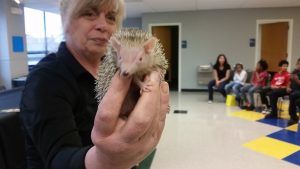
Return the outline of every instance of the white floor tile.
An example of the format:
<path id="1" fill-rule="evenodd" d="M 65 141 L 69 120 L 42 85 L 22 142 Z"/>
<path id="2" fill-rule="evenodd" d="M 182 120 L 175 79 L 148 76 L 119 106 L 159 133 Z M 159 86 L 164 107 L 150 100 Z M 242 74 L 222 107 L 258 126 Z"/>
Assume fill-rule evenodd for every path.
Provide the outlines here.
<path id="1" fill-rule="evenodd" d="M 226 116 L 229 112 L 239 111 L 238 107 L 226 107 L 224 100 L 221 95 L 215 94 L 215 100 L 213 104 L 207 104 L 207 93 L 203 92 L 181 92 L 183 93 L 171 92 L 171 112 L 168 116 L 164 132 L 153 161 L 151 169 L 295 169 L 300 167 L 287 162 L 254 152 L 242 146 L 245 143 L 252 140 L 269 134 L 279 130 L 279 128 L 263 124 L 256 122 L 252 122 L 233 117 Z M 173 114 L 173 110 L 188 110 L 188 114 Z"/>

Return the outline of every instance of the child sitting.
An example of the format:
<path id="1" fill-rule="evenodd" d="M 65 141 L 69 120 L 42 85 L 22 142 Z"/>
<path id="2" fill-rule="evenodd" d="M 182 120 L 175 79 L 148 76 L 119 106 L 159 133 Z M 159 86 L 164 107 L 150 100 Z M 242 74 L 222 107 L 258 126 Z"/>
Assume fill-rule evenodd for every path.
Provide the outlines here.
<path id="1" fill-rule="evenodd" d="M 241 63 L 237 63 L 235 66 L 234 71 L 235 69 L 234 74 L 233 81 L 232 81 L 228 84 L 225 87 L 226 94 L 228 94 L 232 91 L 236 97 L 236 99 L 239 103 L 240 99 L 240 88 L 243 87 L 247 79 L 247 72 L 243 69 L 243 65 Z"/>
<path id="2" fill-rule="evenodd" d="M 288 125 L 292 125 L 298 123 L 299 119 L 298 115 L 297 114 L 297 106 L 296 102 L 299 98 L 300 100 L 300 57 L 297 61 L 297 67 L 293 72 L 291 75 L 291 83 L 287 90 L 290 94 L 289 99 L 290 100 L 289 107 L 289 111 L 290 119 L 288 123 Z"/>
<path id="3" fill-rule="evenodd" d="M 250 84 L 246 84 L 245 86 L 241 88 L 241 100 L 243 100 L 244 104 L 245 105 L 240 107 L 243 109 L 252 110 L 254 110 L 254 93 L 266 86 L 266 82 L 268 78 L 268 71 L 267 73 L 268 66 L 267 62 L 265 60 L 261 60 L 257 63 L 256 68 L 256 69 L 252 74 L 251 82 Z"/>
<path id="4" fill-rule="evenodd" d="M 280 70 L 274 76 L 271 82 L 271 84 L 270 88 L 266 89 L 265 89 L 260 93 L 261 95 L 262 103 L 266 104 L 269 107 L 271 107 L 271 112 L 264 117 L 266 118 L 277 118 L 278 114 L 277 105 L 278 98 L 287 95 L 287 87 L 289 86 L 290 80 L 290 76 L 288 71 L 287 70 L 288 65 L 289 63 L 285 60 L 283 60 L 279 62 L 279 64 Z M 266 93 L 268 95 L 270 99 L 270 104 L 268 101 L 266 97 Z"/>

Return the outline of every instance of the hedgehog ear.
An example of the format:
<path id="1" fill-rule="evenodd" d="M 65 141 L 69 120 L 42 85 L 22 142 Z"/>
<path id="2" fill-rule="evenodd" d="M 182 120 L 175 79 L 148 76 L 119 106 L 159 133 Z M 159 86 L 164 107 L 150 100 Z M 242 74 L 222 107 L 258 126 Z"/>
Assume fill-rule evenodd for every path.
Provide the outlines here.
<path id="1" fill-rule="evenodd" d="M 155 43 L 157 39 L 154 37 L 152 37 L 146 41 L 143 46 L 144 46 L 145 53 L 148 54 L 152 53 L 154 49 Z"/>
<path id="2" fill-rule="evenodd" d="M 112 37 L 111 40 L 112 47 L 117 51 L 119 52 L 121 47 L 121 45 L 119 41 L 114 37 Z"/>

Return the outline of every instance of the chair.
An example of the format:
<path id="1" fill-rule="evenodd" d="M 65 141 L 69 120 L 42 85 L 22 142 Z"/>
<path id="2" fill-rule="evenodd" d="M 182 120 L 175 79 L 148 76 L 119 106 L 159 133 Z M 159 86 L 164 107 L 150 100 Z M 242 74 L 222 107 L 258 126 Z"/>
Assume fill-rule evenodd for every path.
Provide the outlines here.
<path id="1" fill-rule="evenodd" d="M 283 109 L 283 104 L 285 101 L 288 102 L 289 105 L 289 96 L 287 95 L 283 97 L 280 97 L 278 100 L 278 114 L 280 117 L 281 113 L 281 112 L 285 111 Z M 297 99 L 296 102 L 296 104 L 298 108 L 298 112 L 299 112 L 300 104 L 300 99 Z"/>
<path id="2" fill-rule="evenodd" d="M 289 95 L 284 95 L 286 96 L 280 97 L 279 96 L 277 104 L 278 110 L 278 116 L 281 117 L 281 113 L 284 111 L 283 108 L 283 103 L 285 102 L 289 102 Z"/>
<path id="3" fill-rule="evenodd" d="M 3 169 L 25 169 L 25 141 L 24 136 L 22 132 L 20 122 L 18 116 L 18 112 L 0 112 L 0 168 Z"/>

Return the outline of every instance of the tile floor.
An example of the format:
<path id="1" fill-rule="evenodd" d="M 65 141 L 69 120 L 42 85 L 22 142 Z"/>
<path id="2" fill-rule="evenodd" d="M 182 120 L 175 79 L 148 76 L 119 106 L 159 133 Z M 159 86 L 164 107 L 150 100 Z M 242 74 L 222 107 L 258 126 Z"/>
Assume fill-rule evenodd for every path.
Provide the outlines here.
<path id="1" fill-rule="evenodd" d="M 272 137 L 286 137 L 282 132 L 296 130 L 293 125 L 290 130 L 283 130 L 283 128 L 256 121 L 260 119 L 255 115 L 254 119 L 250 120 L 232 116 L 232 113 L 241 111 L 236 107 L 226 107 L 223 97 L 215 93 L 215 100 L 213 104 L 207 104 L 207 93 L 203 92 L 181 92 L 183 93 L 171 92 L 171 112 L 168 116 L 164 132 L 161 140 L 159 144 L 150 169 L 295 169 L 300 168 L 300 164 L 298 165 L 287 161 L 296 161 L 300 161 L 300 154 L 298 145 L 282 142 L 275 139 Z M 284 147 L 287 143 L 290 146 L 287 152 L 277 151 L 272 151 L 272 147 L 277 147 L 278 144 Z M 174 114 L 173 110 L 187 110 L 188 114 Z M 266 147 L 268 152 L 264 153 L 258 146 Z M 291 157 L 287 155 L 294 153 Z M 254 149 L 258 147 L 259 151 Z M 275 154 L 272 158 L 272 153 Z"/>

